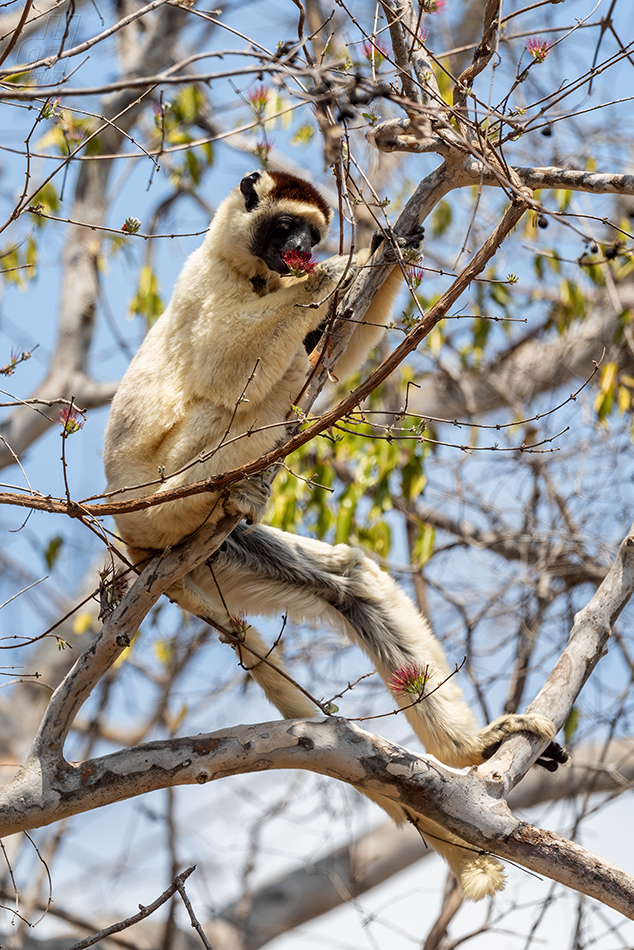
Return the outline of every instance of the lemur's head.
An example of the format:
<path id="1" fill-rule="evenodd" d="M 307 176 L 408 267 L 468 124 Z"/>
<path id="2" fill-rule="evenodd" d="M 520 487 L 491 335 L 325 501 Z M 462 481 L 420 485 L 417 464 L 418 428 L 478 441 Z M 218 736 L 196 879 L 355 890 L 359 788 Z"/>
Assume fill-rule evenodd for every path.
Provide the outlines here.
<path id="1" fill-rule="evenodd" d="M 281 275 L 289 273 L 283 258 L 284 252 L 293 251 L 306 254 L 325 237 L 332 217 L 332 211 L 320 193 L 307 181 L 287 173 L 274 171 L 255 171 L 244 177 L 223 204 L 218 213 L 223 218 L 222 231 L 233 250 L 232 259 L 243 271 L 248 268 L 247 257 L 254 258 L 263 263 L 267 269 Z M 236 253 L 237 243 L 241 243 L 241 252 L 237 260 Z"/>
<path id="2" fill-rule="evenodd" d="M 262 260 L 270 270 L 283 274 L 289 272 L 282 256 L 285 251 L 308 252 L 320 242 L 327 232 L 333 214 L 326 201 L 310 183 L 285 172 L 260 172 L 256 171 L 243 178 L 239 187 L 246 211 L 252 218 L 250 251 Z"/>

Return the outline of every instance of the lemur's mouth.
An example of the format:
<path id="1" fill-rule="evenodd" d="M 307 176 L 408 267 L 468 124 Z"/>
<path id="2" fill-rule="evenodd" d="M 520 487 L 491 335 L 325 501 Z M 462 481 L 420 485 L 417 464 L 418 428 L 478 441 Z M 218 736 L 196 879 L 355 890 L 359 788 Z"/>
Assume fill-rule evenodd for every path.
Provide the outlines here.
<path id="1" fill-rule="evenodd" d="M 266 252 L 261 258 L 268 268 L 268 269 L 281 275 L 285 275 L 289 273 L 289 268 L 286 263 L 283 256 L 285 252 L 270 248 Z"/>

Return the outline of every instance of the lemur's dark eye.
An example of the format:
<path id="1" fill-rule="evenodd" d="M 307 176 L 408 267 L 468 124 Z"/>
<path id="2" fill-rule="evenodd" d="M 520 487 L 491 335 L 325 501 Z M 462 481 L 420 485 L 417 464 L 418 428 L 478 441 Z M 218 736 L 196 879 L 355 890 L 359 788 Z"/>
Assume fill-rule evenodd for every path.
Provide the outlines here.
<path id="1" fill-rule="evenodd" d="M 289 218 L 279 218 L 276 222 L 275 228 L 278 233 L 282 235 L 288 233 L 292 226 L 292 220 Z"/>
<path id="2" fill-rule="evenodd" d="M 315 226 L 311 226 L 311 244 L 313 247 L 319 243 L 321 239 L 321 235 L 319 231 Z"/>

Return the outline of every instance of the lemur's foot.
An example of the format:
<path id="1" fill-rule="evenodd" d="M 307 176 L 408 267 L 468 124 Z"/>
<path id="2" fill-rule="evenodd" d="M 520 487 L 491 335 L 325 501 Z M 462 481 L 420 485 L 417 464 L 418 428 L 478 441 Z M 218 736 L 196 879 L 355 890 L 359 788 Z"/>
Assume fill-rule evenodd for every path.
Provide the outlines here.
<path id="1" fill-rule="evenodd" d="M 490 758 L 498 749 L 504 738 L 517 732 L 529 732 L 543 739 L 551 740 L 535 763 L 551 771 L 556 771 L 559 765 L 568 761 L 568 753 L 561 745 L 554 741 L 556 732 L 553 722 L 545 716 L 513 714 L 502 716 L 495 720 L 488 726 L 478 732 L 477 737 L 482 744 L 480 751 L 483 760 Z"/>
<path id="2" fill-rule="evenodd" d="M 264 515 L 271 493 L 271 487 L 261 474 L 250 478 L 246 478 L 232 486 L 227 503 L 227 508 L 241 514 L 250 525 L 259 523 Z"/>

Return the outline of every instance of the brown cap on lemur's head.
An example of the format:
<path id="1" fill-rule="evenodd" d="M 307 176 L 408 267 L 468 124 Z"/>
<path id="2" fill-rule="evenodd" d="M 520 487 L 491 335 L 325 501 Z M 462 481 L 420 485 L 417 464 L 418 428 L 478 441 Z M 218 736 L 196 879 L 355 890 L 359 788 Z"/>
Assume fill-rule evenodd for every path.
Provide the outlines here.
<path id="1" fill-rule="evenodd" d="M 242 179 L 239 188 L 244 201 L 244 209 L 252 218 L 250 230 L 249 250 L 271 270 L 280 274 L 286 274 L 288 270 L 282 256 L 286 251 L 309 252 L 326 235 L 332 216 L 332 211 L 322 196 L 309 182 L 284 172 L 266 172 L 253 172 Z"/>
<path id="2" fill-rule="evenodd" d="M 305 180 L 285 172 L 276 171 L 264 172 L 255 171 L 244 177 L 240 183 L 240 190 L 244 197 L 246 210 L 251 211 L 255 209 L 260 202 L 267 199 L 271 201 L 287 201 L 321 211 L 324 220 L 328 225 L 332 217 L 332 211 L 323 197 L 312 184 Z"/>

